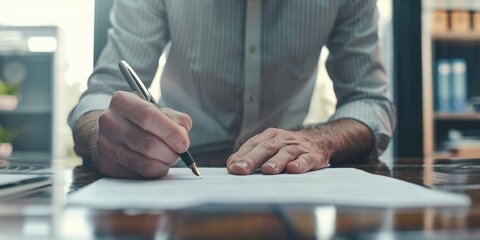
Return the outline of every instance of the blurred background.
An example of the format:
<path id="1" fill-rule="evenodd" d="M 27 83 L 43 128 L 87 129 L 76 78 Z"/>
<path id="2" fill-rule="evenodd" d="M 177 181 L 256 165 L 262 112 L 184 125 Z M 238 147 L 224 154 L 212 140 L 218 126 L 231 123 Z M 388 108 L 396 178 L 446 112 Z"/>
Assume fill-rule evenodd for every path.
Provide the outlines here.
<path id="1" fill-rule="evenodd" d="M 398 156 L 457 156 L 462 154 L 472 156 L 471 148 L 464 147 L 478 144 L 478 122 L 480 118 L 477 111 L 480 85 L 473 67 L 477 58 L 473 53 L 478 50 L 480 39 L 480 15 L 476 12 L 480 5 L 478 0 L 453 1 L 427 0 L 378 0 L 377 5 L 380 13 L 379 34 L 384 63 L 392 83 L 389 94 L 398 107 L 398 130 L 388 150 L 382 158 L 387 164 Z M 0 144 L 0 156 L 11 150 L 10 158 L 27 158 L 48 161 L 52 159 L 67 159 L 75 164 L 80 162 L 73 152 L 71 131 L 65 122 L 69 112 L 85 89 L 88 77 L 93 69 L 95 58 L 105 43 L 108 26 L 108 11 L 112 0 L 0 0 L 0 126 L 0 143 L 10 143 L 10 147 Z M 309 116 L 305 119 L 306 123 L 324 121 L 334 112 L 336 102 L 331 83 L 324 66 L 328 53 L 326 48 L 320 57 L 318 78 Z M 442 88 L 441 81 L 454 81 L 448 79 L 461 79 L 455 82 L 462 84 L 456 92 L 450 93 Z M 443 106 L 444 96 L 459 96 L 453 109 Z M 165 57 L 161 57 L 155 81 L 159 81 Z M 158 98 L 161 94 L 158 86 L 150 89 Z M 473 156 L 479 152 L 474 149 Z"/>
<path id="2" fill-rule="evenodd" d="M 11 86 L 11 95 L 18 96 L 18 102 L 1 100 L 5 106 L 0 106 L 0 122 L 5 136 L 3 142 L 12 142 L 13 152 L 10 157 L 16 159 L 33 159 L 39 161 L 48 161 L 53 158 L 68 158 L 78 162 L 73 153 L 71 131 L 66 122 L 68 113 L 78 99 L 81 93 L 86 87 L 87 79 L 93 68 L 94 24 L 94 0 L 77 1 L 73 0 L 24 0 L 20 1 L 10 0 L 0 0 L 0 75 L 3 85 Z"/>

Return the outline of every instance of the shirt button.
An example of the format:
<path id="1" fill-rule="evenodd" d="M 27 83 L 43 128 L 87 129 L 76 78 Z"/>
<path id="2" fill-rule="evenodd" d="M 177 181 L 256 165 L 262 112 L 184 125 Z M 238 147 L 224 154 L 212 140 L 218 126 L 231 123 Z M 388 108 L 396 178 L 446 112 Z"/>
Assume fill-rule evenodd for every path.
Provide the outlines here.
<path id="1" fill-rule="evenodd" d="M 253 45 L 251 45 L 248 50 L 250 54 L 251 52 L 251 54 L 255 53 L 256 49 L 257 48 Z"/>

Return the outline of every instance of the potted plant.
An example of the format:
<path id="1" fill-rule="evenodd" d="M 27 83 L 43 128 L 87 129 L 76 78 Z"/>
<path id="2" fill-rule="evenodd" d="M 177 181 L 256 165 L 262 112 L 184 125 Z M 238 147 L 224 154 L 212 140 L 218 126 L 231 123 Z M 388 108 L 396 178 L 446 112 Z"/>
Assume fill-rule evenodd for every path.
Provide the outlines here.
<path id="1" fill-rule="evenodd" d="M 15 109 L 18 103 L 18 94 L 19 84 L 15 83 L 8 83 L 0 79 L 0 110 L 11 110 Z"/>
<path id="2" fill-rule="evenodd" d="M 11 142 L 16 135 L 14 132 L 5 128 L 0 125 L 0 158 L 3 157 L 8 157 L 12 154 L 13 148 Z"/>

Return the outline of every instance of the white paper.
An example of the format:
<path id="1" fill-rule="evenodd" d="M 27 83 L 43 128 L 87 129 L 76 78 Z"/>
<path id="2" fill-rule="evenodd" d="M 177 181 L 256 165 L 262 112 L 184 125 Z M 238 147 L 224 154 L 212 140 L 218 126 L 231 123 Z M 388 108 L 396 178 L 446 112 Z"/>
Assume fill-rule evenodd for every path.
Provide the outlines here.
<path id="1" fill-rule="evenodd" d="M 256 174 L 245 176 L 229 175 L 225 168 L 200 168 L 203 178 L 196 177 L 188 168 L 172 168 L 164 178 L 158 180 L 138 181 L 140 180 L 102 179 L 87 186 L 72 194 L 69 198 L 69 204 L 89 206 L 94 208 L 109 209 L 139 208 L 144 209 L 170 209 L 190 207 L 210 203 L 233 204 L 264 203 L 305 203 L 376 207 L 423 207 L 446 206 L 466 206 L 470 205 L 470 200 L 466 195 L 455 194 L 434 190 L 392 178 L 372 174 L 352 168 L 330 168 L 303 174 L 290 174 L 268 175 Z"/>

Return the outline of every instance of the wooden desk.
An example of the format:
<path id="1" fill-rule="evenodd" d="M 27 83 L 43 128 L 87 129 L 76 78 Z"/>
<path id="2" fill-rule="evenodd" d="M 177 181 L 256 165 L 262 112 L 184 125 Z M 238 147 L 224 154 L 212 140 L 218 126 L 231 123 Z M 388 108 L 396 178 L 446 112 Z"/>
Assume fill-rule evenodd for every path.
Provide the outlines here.
<path id="1" fill-rule="evenodd" d="M 5 239 L 30 238 L 87 239 L 91 238 L 166 239 L 311 239 L 317 238 L 324 239 L 334 238 L 351 239 L 399 239 L 480 239 L 480 161 L 437 161 L 423 165 L 423 159 L 401 159 L 390 169 L 379 161 L 364 164 L 344 165 L 339 167 L 356 167 L 371 173 L 385 175 L 430 187 L 468 194 L 472 199 L 472 206 L 460 208 L 431 208 L 409 209 L 364 208 L 328 205 L 240 205 L 236 206 L 208 205 L 192 209 L 142 212 L 136 211 L 102 211 L 64 205 L 67 194 L 96 180 L 100 177 L 80 167 L 70 170 L 65 170 L 56 172 L 54 186 L 25 196 L 0 200 L 0 238 Z"/>

